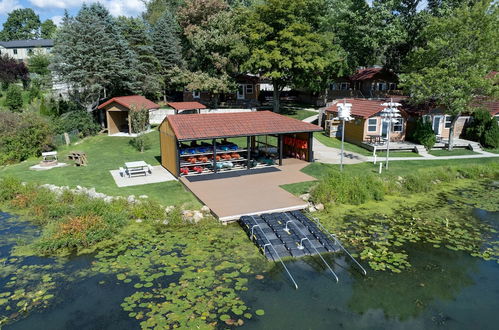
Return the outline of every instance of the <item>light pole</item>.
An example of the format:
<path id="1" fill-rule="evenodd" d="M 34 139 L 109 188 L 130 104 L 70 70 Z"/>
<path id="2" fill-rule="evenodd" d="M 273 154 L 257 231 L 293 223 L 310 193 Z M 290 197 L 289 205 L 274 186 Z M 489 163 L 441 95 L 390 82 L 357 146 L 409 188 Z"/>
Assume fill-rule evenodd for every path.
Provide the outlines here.
<path id="1" fill-rule="evenodd" d="M 349 115 L 351 114 L 351 110 L 352 104 L 348 103 L 347 104 L 345 99 L 344 98 L 343 103 L 339 103 L 337 104 L 338 112 L 338 117 L 342 122 L 342 143 L 341 141 L 340 171 L 344 170 L 343 169 L 344 147 L 345 124 L 346 121 L 349 121 L 353 118 Z"/>
<path id="2" fill-rule="evenodd" d="M 391 98 L 390 102 L 380 104 L 385 107 L 380 113 L 382 120 L 388 123 L 387 132 L 387 143 L 386 158 L 386 162 L 385 166 L 388 170 L 389 151 L 390 141 L 390 136 L 392 124 L 396 122 L 401 117 L 400 112 L 397 108 L 402 105 L 399 103 L 395 103 Z"/>

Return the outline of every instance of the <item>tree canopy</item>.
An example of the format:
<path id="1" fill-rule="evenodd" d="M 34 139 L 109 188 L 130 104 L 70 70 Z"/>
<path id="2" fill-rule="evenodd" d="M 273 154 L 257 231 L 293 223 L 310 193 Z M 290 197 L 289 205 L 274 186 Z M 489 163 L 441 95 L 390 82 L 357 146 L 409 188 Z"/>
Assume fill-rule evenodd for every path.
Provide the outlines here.
<path id="1" fill-rule="evenodd" d="M 7 19 L 3 24 L 3 29 L 0 36 L 2 40 L 10 41 L 10 40 L 33 39 L 37 39 L 40 35 L 40 29 L 41 23 L 38 15 L 30 8 L 24 8 L 22 9 L 16 9 L 9 13 Z"/>
<path id="2" fill-rule="evenodd" d="M 469 113 L 475 111 L 474 102 L 477 96 L 497 96 L 498 88 L 497 82 L 487 76 L 490 71 L 497 68 L 499 64 L 499 29 L 499 13 L 498 6 L 489 1 L 483 0 L 470 7 L 465 5 L 453 10 L 449 16 L 431 18 L 421 34 L 426 41 L 426 45 L 417 48 L 409 54 L 409 63 L 406 68 L 407 74 L 401 75 L 402 84 L 415 103 L 434 102 L 447 114 L 453 117 L 450 129 L 450 138 L 449 149 L 452 149 L 454 128 L 457 118 L 463 113 Z"/>
<path id="3" fill-rule="evenodd" d="M 48 19 L 41 23 L 40 30 L 41 28 L 40 32 L 41 38 L 46 39 L 50 39 L 54 38 L 55 33 L 57 29 L 57 27 L 51 19 Z"/>
<path id="4" fill-rule="evenodd" d="M 286 86 L 293 85 L 301 87 L 316 87 L 336 73 L 342 66 L 345 60 L 345 54 L 341 47 L 335 43 L 332 33 L 325 31 L 322 22 L 325 5 L 324 1 L 318 0 L 269 0 L 255 6 L 254 10 L 249 12 L 243 30 L 249 46 L 249 56 L 243 68 L 254 73 L 258 73 L 271 80 L 274 88 L 274 111 L 279 112 L 279 93 Z"/>

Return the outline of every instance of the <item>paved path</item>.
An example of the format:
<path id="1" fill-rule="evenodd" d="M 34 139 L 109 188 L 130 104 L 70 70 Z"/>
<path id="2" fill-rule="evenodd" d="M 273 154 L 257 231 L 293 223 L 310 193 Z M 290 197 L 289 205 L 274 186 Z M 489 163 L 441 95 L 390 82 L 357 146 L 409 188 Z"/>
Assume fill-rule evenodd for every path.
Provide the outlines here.
<path id="1" fill-rule="evenodd" d="M 333 148 L 326 146 L 316 139 L 314 138 L 313 146 L 314 152 L 314 159 L 320 162 L 330 164 L 340 164 L 341 160 L 341 149 Z M 368 161 L 367 157 L 356 153 L 345 150 L 344 155 L 344 164 L 354 164 L 363 162 Z"/>
<path id="2" fill-rule="evenodd" d="M 318 119 L 318 114 L 316 115 L 314 115 L 306 118 L 302 120 L 304 122 L 311 123 Z"/>

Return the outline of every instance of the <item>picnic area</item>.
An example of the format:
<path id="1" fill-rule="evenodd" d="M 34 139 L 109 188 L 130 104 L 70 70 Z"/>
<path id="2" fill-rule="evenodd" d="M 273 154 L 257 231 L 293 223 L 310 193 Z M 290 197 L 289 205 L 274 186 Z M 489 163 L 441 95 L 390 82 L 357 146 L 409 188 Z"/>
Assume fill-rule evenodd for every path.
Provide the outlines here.
<path id="1" fill-rule="evenodd" d="M 154 178 L 153 175 L 144 176 L 140 175 L 125 179 L 134 180 L 147 180 L 143 184 L 119 187 L 113 178 L 111 171 L 117 171 L 127 163 L 131 162 L 142 161 L 153 168 L 152 173 L 161 171 L 159 149 L 159 134 L 156 130 L 146 135 L 150 142 L 151 148 L 141 153 L 130 145 L 130 137 L 112 137 L 101 135 L 87 138 L 77 145 L 58 148 L 58 156 L 59 160 L 66 162 L 69 166 L 43 171 L 35 171 L 29 170 L 30 167 L 40 162 L 41 158 L 33 158 L 19 164 L 0 167 L 0 177 L 15 176 L 26 182 L 35 182 L 41 184 L 52 184 L 60 186 L 95 188 L 97 192 L 116 196 L 145 195 L 158 201 L 164 205 L 180 205 L 185 204 L 186 207 L 198 207 L 200 204 L 194 196 L 184 188 L 182 184 L 174 180 L 156 183 L 147 182 L 148 179 Z M 73 160 L 68 160 L 67 156 L 74 150 L 85 153 L 87 166 L 75 166 Z"/>

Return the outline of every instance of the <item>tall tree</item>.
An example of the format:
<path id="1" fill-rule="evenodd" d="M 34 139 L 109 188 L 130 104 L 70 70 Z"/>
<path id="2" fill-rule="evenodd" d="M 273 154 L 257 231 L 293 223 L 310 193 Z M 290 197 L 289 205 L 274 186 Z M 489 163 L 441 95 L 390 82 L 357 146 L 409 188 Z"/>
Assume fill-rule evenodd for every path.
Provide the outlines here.
<path id="1" fill-rule="evenodd" d="M 240 71 L 240 65 L 248 52 L 246 45 L 244 45 L 240 29 L 241 23 L 241 17 L 236 9 L 230 7 L 225 0 L 186 0 L 185 5 L 178 9 L 178 18 L 183 31 L 184 52 L 189 72 L 183 76 L 191 79 L 186 82 L 190 89 L 202 90 L 210 92 L 216 106 L 218 94 L 235 90 L 237 87 L 232 77 Z M 197 78 L 203 76 L 203 81 Z"/>
<path id="2" fill-rule="evenodd" d="M 401 75 L 402 85 L 411 96 L 413 101 L 419 103 L 433 101 L 452 118 L 449 135 L 449 150 L 453 149 L 455 123 L 463 112 L 469 113 L 475 110 L 473 104 L 477 96 L 484 96 L 497 95 L 499 87 L 492 79 L 486 77 L 489 71 L 499 67 L 499 12 L 497 4 L 491 4 L 490 0 L 483 0 L 471 7 L 463 6 L 453 10 L 449 16 L 443 17 L 432 17 L 423 32 L 423 36 L 427 42 L 425 46 L 417 48 L 410 55 L 407 71 L 411 73 Z"/>
<path id="3" fill-rule="evenodd" d="M 27 39 L 36 39 L 40 36 L 39 31 L 41 25 L 39 17 L 31 8 L 24 8 L 22 9 L 16 9 L 9 13 L 7 19 L 3 25 L 2 38 L 8 41 L 10 40 Z"/>
<path id="4" fill-rule="evenodd" d="M 57 27 L 51 19 L 46 19 L 41 25 L 41 38 L 44 39 L 52 39 L 54 36 L 57 29 Z"/>
<path id="5" fill-rule="evenodd" d="M 155 54 L 149 25 L 141 18 L 122 17 L 117 18 L 117 24 L 120 30 L 120 32 L 128 43 L 130 49 L 134 53 L 138 60 L 137 67 L 138 74 L 137 79 L 140 82 L 142 94 L 155 99 L 161 91 L 162 85 L 163 83 L 160 72 L 160 64 Z"/>
<path id="6" fill-rule="evenodd" d="M 52 67 L 60 79 L 71 87 L 74 100 L 90 111 L 96 106 L 101 98 L 109 96 L 124 95 L 140 91 L 140 83 L 137 79 L 137 59 L 135 54 L 129 49 L 128 44 L 121 34 L 117 26 L 116 21 L 102 5 L 97 3 L 89 6 L 83 5 L 76 17 L 72 18 L 66 14 L 56 36 L 55 43 L 52 53 Z"/>
<path id="7" fill-rule="evenodd" d="M 165 100 L 167 89 L 171 87 L 170 79 L 172 71 L 174 68 L 182 66 L 182 50 L 179 32 L 180 34 L 180 29 L 176 20 L 172 14 L 167 10 L 160 19 L 152 26 L 152 38 L 154 54 L 159 62 L 160 71 L 164 78 L 163 83 L 165 90 Z"/>
<path id="8" fill-rule="evenodd" d="M 156 24 L 159 19 L 168 11 L 171 13 L 175 13 L 179 6 L 181 6 L 184 2 L 184 0 L 150 0 L 146 2 L 146 9 L 143 15 L 144 19 L 150 24 L 152 25 Z"/>
<path id="9" fill-rule="evenodd" d="M 325 2 L 321 0 L 269 0 L 263 3 L 253 6 L 251 11 L 247 15 L 247 19 L 244 29 L 250 49 L 250 56 L 244 66 L 247 70 L 258 73 L 272 80 L 274 92 L 274 111 L 279 112 L 280 105 L 279 103 L 280 93 L 285 86 L 294 85 L 305 87 L 316 84 L 326 77 L 333 76 L 338 69 L 338 65 L 344 61 L 343 52 L 340 46 L 334 43 L 334 37 L 329 33 L 323 31 L 322 21 L 325 10 Z"/>

